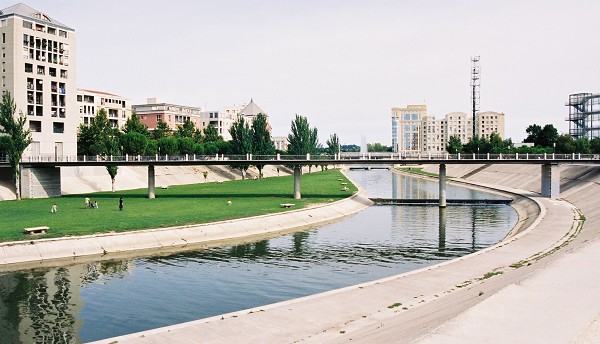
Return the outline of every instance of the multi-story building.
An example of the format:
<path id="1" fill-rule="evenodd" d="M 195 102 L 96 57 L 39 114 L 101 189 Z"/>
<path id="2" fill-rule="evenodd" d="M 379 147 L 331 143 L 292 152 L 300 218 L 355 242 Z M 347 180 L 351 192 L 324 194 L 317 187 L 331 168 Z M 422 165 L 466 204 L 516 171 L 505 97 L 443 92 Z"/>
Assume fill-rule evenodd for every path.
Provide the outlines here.
<path id="1" fill-rule="evenodd" d="M 505 135 L 505 114 L 491 111 L 485 112 L 480 112 L 476 114 L 476 131 L 480 137 L 484 137 L 489 139 L 491 134 L 494 132 L 498 133 L 500 137 L 504 139 Z"/>
<path id="2" fill-rule="evenodd" d="M 405 108 L 400 108 L 396 107 L 392 108 L 392 145 L 395 152 L 418 152 L 422 150 L 423 134 L 422 136 L 423 121 L 427 116 L 427 110 L 426 105 L 409 105 Z"/>
<path id="3" fill-rule="evenodd" d="M 463 143 L 467 143 L 472 137 L 472 118 L 464 112 L 452 112 L 445 115 L 443 119 L 438 120 L 434 117 L 427 115 L 426 105 L 410 105 L 405 108 L 392 108 L 392 145 L 395 152 L 411 153 L 422 152 L 444 152 L 451 136 L 458 136 Z M 488 111 L 476 113 L 476 135 L 489 139 L 490 135 L 494 132 L 498 133 L 500 137 L 504 139 L 504 119 L 505 115 L 501 113 Z"/>
<path id="4" fill-rule="evenodd" d="M 261 113 L 266 116 L 268 122 L 269 117 L 267 112 L 260 107 L 251 99 L 250 103 L 246 104 L 227 106 L 224 110 L 226 116 L 232 116 L 234 121 L 241 117 L 251 126 L 253 120 L 257 115 Z"/>
<path id="5" fill-rule="evenodd" d="M 82 89 L 77 89 L 77 105 L 79 106 L 80 124 L 89 125 L 100 109 L 105 109 L 109 120 L 113 127 L 118 128 L 122 128 L 127 120 L 131 115 L 131 104 L 130 100 L 114 94 L 104 92 Z"/>
<path id="6" fill-rule="evenodd" d="M 165 122 L 172 130 L 176 130 L 179 125 L 183 125 L 186 120 L 190 120 L 199 131 L 203 129 L 202 125 L 201 108 L 172 104 L 163 102 L 159 103 L 156 98 L 148 98 L 146 104 L 133 105 L 132 109 L 140 119 L 141 122 L 147 126 L 150 131 L 154 130 L 159 122 Z"/>
<path id="7" fill-rule="evenodd" d="M 226 141 L 231 140 L 231 136 L 229 130 L 231 126 L 235 120 L 236 116 L 233 112 L 219 111 L 206 111 L 201 113 L 202 122 L 201 124 L 203 129 L 210 125 L 216 128 L 219 135 Z"/>
<path id="8" fill-rule="evenodd" d="M 32 131 L 32 143 L 24 153 L 25 157 L 76 155 L 77 151 L 76 141 L 79 118 L 76 101 L 75 34 L 73 29 L 41 12 L 23 4 L 19 4 L 0 10 L 1 58 L 1 83 L 2 91 L 6 90 L 10 92 L 16 104 L 17 111 L 26 115 L 28 128 Z"/>

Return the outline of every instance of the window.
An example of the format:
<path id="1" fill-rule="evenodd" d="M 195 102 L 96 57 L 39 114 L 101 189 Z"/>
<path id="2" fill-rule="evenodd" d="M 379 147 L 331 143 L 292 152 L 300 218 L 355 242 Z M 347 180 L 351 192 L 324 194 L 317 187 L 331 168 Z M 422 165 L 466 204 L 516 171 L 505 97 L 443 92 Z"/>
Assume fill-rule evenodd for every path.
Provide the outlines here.
<path id="1" fill-rule="evenodd" d="M 59 30 L 59 36 L 62 37 L 67 38 L 67 32 L 62 30 Z"/>
<path id="2" fill-rule="evenodd" d="M 77 100 L 78 102 L 82 102 L 82 95 L 77 95 Z"/>
<path id="3" fill-rule="evenodd" d="M 30 120 L 29 123 L 29 127 L 32 132 L 41 132 L 42 130 L 41 125 L 41 121 L 36 121 Z"/>
<path id="4" fill-rule="evenodd" d="M 40 75 L 45 75 L 45 67 L 43 66 L 37 66 L 37 74 Z"/>
<path id="5" fill-rule="evenodd" d="M 27 21 L 23 21 L 23 26 L 24 28 L 33 29 L 33 27 L 32 22 Z"/>
<path id="6" fill-rule="evenodd" d="M 28 73 L 32 73 L 33 71 L 33 65 L 28 63 L 25 63 L 25 72 Z"/>
<path id="7" fill-rule="evenodd" d="M 56 35 L 56 29 L 54 28 L 48 27 L 48 30 L 47 31 L 49 34 Z"/>
<path id="8" fill-rule="evenodd" d="M 52 132 L 56 134 L 61 134 L 65 132 L 65 124 L 61 122 L 54 122 L 52 126 Z"/>
<path id="9" fill-rule="evenodd" d="M 6 33 L 2 33 L 2 43 L 6 43 Z"/>
<path id="10" fill-rule="evenodd" d="M 60 72 L 60 76 L 61 78 L 65 78 L 66 79 L 68 77 L 67 72 L 66 70 L 62 70 L 61 68 Z"/>

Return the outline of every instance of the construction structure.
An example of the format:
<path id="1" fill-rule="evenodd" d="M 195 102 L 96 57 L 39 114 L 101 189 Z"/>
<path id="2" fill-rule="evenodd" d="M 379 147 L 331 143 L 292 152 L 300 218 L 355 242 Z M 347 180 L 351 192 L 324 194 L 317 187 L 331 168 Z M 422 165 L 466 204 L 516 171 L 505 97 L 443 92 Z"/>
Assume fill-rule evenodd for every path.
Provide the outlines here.
<path id="1" fill-rule="evenodd" d="M 584 93 L 578 93 L 569 95 L 569 102 L 565 105 L 569 107 L 569 117 L 565 120 L 569 121 L 569 133 L 575 140 L 583 138 L 587 138 L 590 140 L 596 137 L 600 137 L 600 94 Z"/>
<path id="2" fill-rule="evenodd" d="M 480 69 L 479 65 L 480 57 L 478 54 L 477 56 L 471 57 L 471 80 L 470 84 L 471 88 L 472 114 L 472 136 L 475 137 L 476 135 L 476 114 L 479 110 L 480 100 L 479 102 L 480 94 Z"/>

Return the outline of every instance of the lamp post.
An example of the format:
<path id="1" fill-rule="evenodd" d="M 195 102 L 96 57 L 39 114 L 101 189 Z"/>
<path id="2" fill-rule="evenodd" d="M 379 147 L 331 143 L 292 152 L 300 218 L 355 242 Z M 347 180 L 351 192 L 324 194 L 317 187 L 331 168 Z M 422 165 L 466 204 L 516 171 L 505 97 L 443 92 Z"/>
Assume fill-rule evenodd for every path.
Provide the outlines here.
<path id="1" fill-rule="evenodd" d="M 554 142 L 553 145 L 553 154 L 557 153 L 556 152 L 556 142 Z"/>

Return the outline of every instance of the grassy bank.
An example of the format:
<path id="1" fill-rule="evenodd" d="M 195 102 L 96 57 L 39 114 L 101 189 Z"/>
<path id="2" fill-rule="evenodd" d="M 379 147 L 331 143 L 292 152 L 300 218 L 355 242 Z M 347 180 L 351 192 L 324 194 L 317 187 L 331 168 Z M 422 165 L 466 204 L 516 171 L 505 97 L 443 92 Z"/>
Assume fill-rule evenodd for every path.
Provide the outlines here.
<path id="1" fill-rule="evenodd" d="M 211 222 L 286 211 L 302 208 L 312 204 L 332 202 L 349 196 L 357 190 L 337 169 L 321 172 L 304 174 L 301 180 L 302 200 L 293 200 L 293 176 L 267 178 L 259 180 L 245 180 L 175 186 L 164 189 L 156 188 L 156 199 L 148 199 L 146 189 L 64 196 L 59 198 L 43 199 L 28 199 L 20 201 L 0 201 L 0 242 L 44 238 L 85 235 L 97 233 L 116 232 Z M 47 234 L 34 236 L 23 234 L 23 227 L 49 226 L 50 230 Z M 89 197 L 92 202 L 98 201 L 98 209 L 85 209 L 84 204 L 84 197 Z M 290 209 L 281 208 L 281 203 L 293 203 L 296 205 Z M 125 210 L 119 211 L 119 197 L 123 197 Z M 55 202 L 59 211 L 53 215 L 50 210 Z M 342 191 L 341 182 L 348 182 L 348 191 Z"/>

